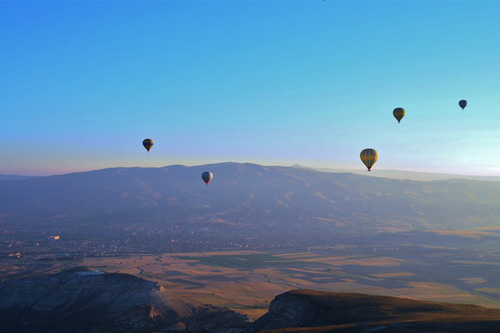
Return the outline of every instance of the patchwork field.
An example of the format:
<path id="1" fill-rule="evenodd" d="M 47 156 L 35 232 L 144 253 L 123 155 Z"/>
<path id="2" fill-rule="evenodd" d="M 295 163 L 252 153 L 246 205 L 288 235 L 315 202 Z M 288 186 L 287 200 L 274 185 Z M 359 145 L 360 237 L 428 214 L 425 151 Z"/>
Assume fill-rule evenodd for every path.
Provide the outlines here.
<path id="1" fill-rule="evenodd" d="M 500 299 L 497 272 L 490 270 L 494 266 L 476 262 L 441 261 L 424 259 L 404 259 L 385 256 L 344 256 L 332 255 L 325 251 L 318 251 L 291 253 L 270 253 L 255 251 L 232 251 L 230 252 L 212 252 L 165 254 L 153 256 L 142 255 L 123 258 L 115 258 L 85 259 L 81 264 L 106 271 L 127 273 L 158 282 L 174 297 L 179 301 L 191 304 L 209 304 L 227 307 L 246 314 L 252 319 L 256 319 L 267 311 L 270 301 L 277 295 L 291 289 L 313 289 L 326 291 L 355 292 L 377 295 L 396 296 L 424 300 L 474 304 L 500 309 Z"/>
<path id="2" fill-rule="evenodd" d="M 387 254 L 355 255 L 341 255 L 331 248 L 305 252 L 288 253 L 253 251 L 199 252 L 152 255 L 140 254 L 109 258 L 88 258 L 76 261 L 28 261 L 21 258 L 12 258 L 7 265 L 2 265 L 2 278 L 14 278 L 23 277 L 23 272 L 30 271 L 37 275 L 53 273 L 76 266 L 88 266 L 107 272 L 126 273 L 157 282 L 163 286 L 169 295 L 169 301 L 177 307 L 206 304 L 227 307 L 248 315 L 252 319 L 256 319 L 266 312 L 272 299 L 277 295 L 292 289 L 312 289 L 325 291 L 365 293 L 373 295 L 396 296 L 424 300 L 474 304 L 500 309 L 500 285 L 496 263 L 486 261 L 466 260 L 455 257 L 435 258 L 431 256 L 391 256 Z"/>

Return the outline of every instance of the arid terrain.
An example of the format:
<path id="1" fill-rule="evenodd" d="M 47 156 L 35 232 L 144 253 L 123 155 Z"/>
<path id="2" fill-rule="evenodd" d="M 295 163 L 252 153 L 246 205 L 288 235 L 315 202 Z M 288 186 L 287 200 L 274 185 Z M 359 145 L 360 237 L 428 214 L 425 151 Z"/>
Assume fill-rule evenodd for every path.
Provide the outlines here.
<path id="1" fill-rule="evenodd" d="M 110 273 L 125 273 L 160 283 L 179 307 L 190 305 L 212 305 L 232 309 L 248 316 L 251 320 L 255 320 L 266 312 L 272 299 L 277 295 L 292 289 L 309 289 L 340 292 L 353 292 L 375 295 L 406 297 L 411 299 L 482 305 L 491 308 L 500 308 L 500 289 L 496 283 L 498 262 L 467 260 L 454 251 L 450 251 L 444 256 L 442 250 L 425 252 L 410 257 L 403 252 L 360 254 L 354 249 L 350 249 L 351 255 L 346 255 L 347 248 L 332 248 L 314 248 L 304 252 L 271 253 L 262 251 L 243 251 L 197 252 L 153 255 L 141 254 L 110 258 L 87 258 L 80 260 L 53 261 L 35 261 L 29 262 L 11 257 L 9 266 L 4 266 L 2 276 L 7 279 L 53 273 L 77 266 L 86 266 Z"/>

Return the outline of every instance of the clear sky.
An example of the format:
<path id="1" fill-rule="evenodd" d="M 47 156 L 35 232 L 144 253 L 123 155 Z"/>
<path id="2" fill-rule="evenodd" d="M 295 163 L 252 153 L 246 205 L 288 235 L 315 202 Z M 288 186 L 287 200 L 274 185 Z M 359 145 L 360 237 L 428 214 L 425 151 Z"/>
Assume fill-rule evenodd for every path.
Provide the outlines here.
<path id="1" fill-rule="evenodd" d="M 486 175 L 500 175 L 500 1 L 313 1 L 76 1 L 34 2 L 0 1 L 0 173 L 44 175 L 122 166 L 163 166 L 173 164 L 191 165 L 232 161 L 276 165 L 300 164 L 320 167 L 365 169 L 358 155 L 363 148 L 376 148 L 380 158 L 373 169 L 393 169 Z M 399 125 L 392 115 L 394 107 L 404 107 L 407 114 Z M 144 138 L 154 139 L 155 145 L 149 154 L 141 145 Z M 469 102 L 464 112 L 458 105 L 460 98 Z"/>

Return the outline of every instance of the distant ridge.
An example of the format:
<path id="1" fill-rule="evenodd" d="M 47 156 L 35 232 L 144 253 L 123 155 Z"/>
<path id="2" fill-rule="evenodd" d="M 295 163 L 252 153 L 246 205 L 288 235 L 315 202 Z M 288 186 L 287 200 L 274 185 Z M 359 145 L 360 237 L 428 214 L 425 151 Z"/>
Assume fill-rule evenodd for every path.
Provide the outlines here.
<path id="1" fill-rule="evenodd" d="M 411 171 L 397 170 L 387 170 L 373 169 L 371 175 L 369 176 L 396 179 L 402 179 L 426 181 L 439 180 L 461 179 L 485 181 L 500 181 L 500 176 L 492 176 L 470 175 L 455 174 Z M 75 174 L 91 172 L 101 170 L 126 169 L 147 169 L 151 167 L 114 167 L 108 168 L 85 171 L 73 172 L 48 176 L 19 175 L 15 174 L 0 174 L 0 180 L 19 180 L 42 177 L 60 176 L 70 174 Z M 294 164 L 288 167 L 293 168 L 313 170 L 322 172 L 337 173 L 349 173 L 361 175 L 368 175 L 366 170 L 361 167 L 357 169 L 353 168 L 348 169 L 338 168 L 322 168 L 314 167 L 298 164 Z M 260 164 L 248 163 L 223 162 L 225 163 L 204 164 L 206 168 L 223 164 L 259 165 Z M 190 168 L 199 166 L 188 166 L 180 164 L 175 164 L 162 167 L 159 168 L 183 167 Z M 287 166 L 266 166 L 269 167 L 278 167 L 287 168 Z"/>
<path id="2" fill-rule="evenodd" d="M 403 179 L 422 181 L 445 180 L 460 179 L 484 181 L 500 181 L 500 176 L 487 176 L 471 175 L 451 174 L 443 173 L 421 172 L 394 170 L 388 170 L 372 169 L 370 176 L 405 180 Z M 362 175 L 366 175 L 366 170 L 325 168 L 317 168 L 304 166 L 295 164 L 291 167 L 310 169 L 324 172 L 341 173 L 345 173 L 345 172 Z"/>
<path id="3" fill-rule="evenodd" d="M 39 177 L 37 176 L 19 175 L 4 174 L 0 174 L 0 181 L 3 180 L 19 180 L 32 178 Z"/>

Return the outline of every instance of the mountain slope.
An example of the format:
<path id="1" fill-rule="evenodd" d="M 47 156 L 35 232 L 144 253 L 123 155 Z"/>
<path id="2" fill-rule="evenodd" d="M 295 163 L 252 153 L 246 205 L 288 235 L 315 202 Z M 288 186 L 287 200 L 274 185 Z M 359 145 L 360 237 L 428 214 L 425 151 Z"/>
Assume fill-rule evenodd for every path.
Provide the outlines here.
<path id="1" fill-rule="evenodd" d="M 371 231 L 383 228 L 396 227 L 410 229 L 455 229 L 497 225 L 500 217 L 500 183 L 465 180 L 454 180 L 426 182 L 380 178 L 343 173 L 327 173 L 291 167 L 269 167 L 252 164 L 223 163 L 196 167 L 174 166 L 159 168 L 120 168 L 5 182 L 0 183 L 0 216 L 4 223 L 58 223 L 77 224 L 81 221 L 98 221 L 97 226 L 118 221 L 123 225 L 145 221 L 157 221 L 164 225 L 178 224 L 203 226 L 210 231 L 237 230 L 251 234 L 266 228 L 267 232 L 303 232 L 329 230 Z M 205 169 L 213 172 L 214 180 L 206 187 L 199 176 Z"/>

